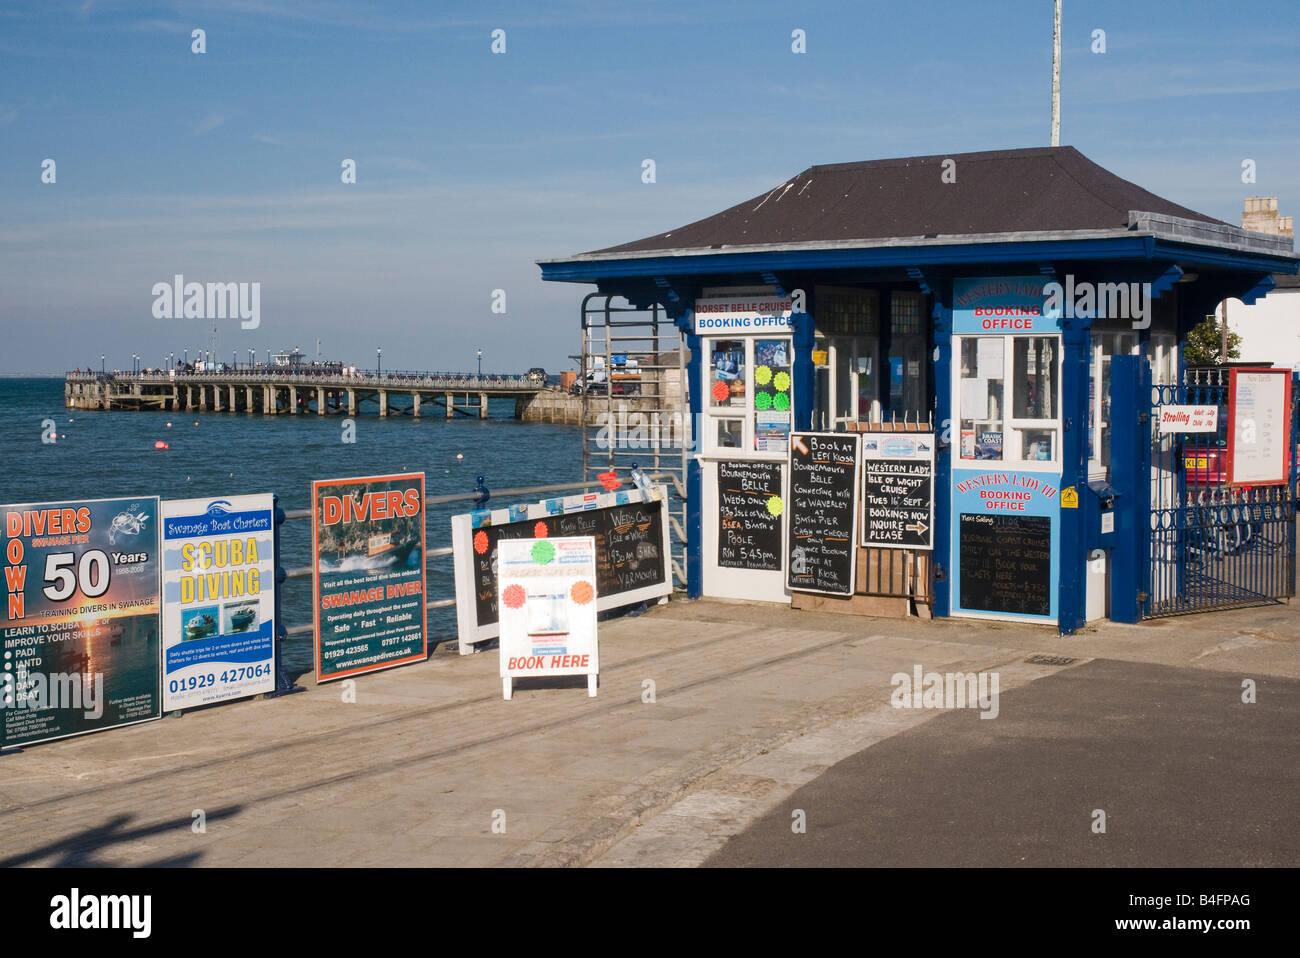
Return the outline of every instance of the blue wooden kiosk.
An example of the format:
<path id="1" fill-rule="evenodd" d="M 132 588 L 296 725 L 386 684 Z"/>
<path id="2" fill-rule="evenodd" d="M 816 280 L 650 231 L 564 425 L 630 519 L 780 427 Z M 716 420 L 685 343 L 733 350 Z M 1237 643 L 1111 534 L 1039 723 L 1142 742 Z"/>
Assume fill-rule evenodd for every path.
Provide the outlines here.
<path id="1" fill-rule="evenodd" d="M 1162 404 L 1214 401 L 1226 410 L 1227 382 L 1193 380 L 1180 356 L 1188 333 L 1229 296 L 1251 304 L 1274 286 L 1273 275 L 1300 272 L 1291 239 L 1249 232 L 1173 203 L 1103 169 L 1069 146 L 816 165 L 761 195 L 691 224 L 633 242 L 540 264 L 544 280 L 584 284 L 645 309 L 657 304 L 677 322 L 689 350 L 689 399 L 696 444 L 688 473 L 688 593 L 759 601 L 790 601 L 783 559 L 719 562 L 719 474 L 760 486 L 785 473 L 791 431 L 932 431 L 935 445 L 933 546 L 922 583 L 907 586 L 936 615 L 1006 618 L 1054 624 L 1066 635 L 1101 616 L 1129 622 L 1160 612 L 1172 598 L 1214 593 L 1199 609 L 1289 594 L 1295 562 L 1295 465 L 1281 483 L 1249 486 L 1185 474 L 1183 463 L 1200 438 L 1154 431 L 1152 417 Z M 1246 540 L 1284 557 L 1257 582 L 1214 567 L 1198 544 L 1230 521 L 1247 528 Z M 1295 418 L 1289 405 L 1285 427 L 1293 450 Z"/>

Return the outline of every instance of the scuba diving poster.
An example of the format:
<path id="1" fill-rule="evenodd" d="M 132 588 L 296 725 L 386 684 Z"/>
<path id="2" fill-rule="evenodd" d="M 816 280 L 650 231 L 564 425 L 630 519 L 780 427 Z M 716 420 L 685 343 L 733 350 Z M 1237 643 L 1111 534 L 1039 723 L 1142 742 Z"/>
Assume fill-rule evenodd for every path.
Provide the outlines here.
<path id="1" fill-rule="evenodd" d="M 424 473 L 312 482 L 315 646 L 317 681 L 327 681 L 422 660 L 427 657 L 427 619 L 425 605 L 425 557 Z"/>
<path id="2" fill-rule="evenodd" d="M 156 496 L 17 505 L 0 507 L 4 524 L 4 614 L 0 621 L 0 747 L 11 747 L 88 733 L 161 717 L 159 562 L 159 502 Z"/>
<path id="3" fill-rule="evenodd" d="M 163 501 L 162 541 L 164 711 L 172 711 L 270 692 L 274 689 L 275 581 L 274 546 L 274 500 L 271 494 Z"/>

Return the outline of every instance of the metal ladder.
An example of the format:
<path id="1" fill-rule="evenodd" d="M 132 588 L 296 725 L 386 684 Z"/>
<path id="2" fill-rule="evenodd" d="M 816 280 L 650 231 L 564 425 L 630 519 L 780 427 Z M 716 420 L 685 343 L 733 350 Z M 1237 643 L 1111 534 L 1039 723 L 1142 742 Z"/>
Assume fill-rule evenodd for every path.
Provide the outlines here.
<path id="1" fill-rule="evenodd" d="M 669 486 L 666 517 L 671 529 L 671 564 L 678 589 L 686 588 L 686 475 L 688 454 L 692 446 L 684 344 L 679 330 L 658 304 L 648 309 L 638 308 L 615 296 L 591 292 L 581 303 L 582 348 L 579 375 L 582 391 L 582 426 L 583 480 L 593 480 L 603 473 L 615 473 L 629 485 L 632 466 Z M 639 379 L 614 382 L 613 359 L 619 356 L 637 360 Z M 586 378 L 600 357 L 606 375 L 602 391 L 593 395 Z"/>

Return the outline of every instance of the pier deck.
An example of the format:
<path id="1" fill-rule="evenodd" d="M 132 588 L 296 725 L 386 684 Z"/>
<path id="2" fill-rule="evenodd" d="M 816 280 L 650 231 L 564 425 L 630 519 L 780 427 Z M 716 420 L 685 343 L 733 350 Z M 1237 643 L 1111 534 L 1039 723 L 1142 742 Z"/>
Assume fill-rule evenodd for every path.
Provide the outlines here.
<path id="1" fill-rule="evenodd" d="M 373 404 L 381 417 L 404 414 L 419 418 L 432 408 L 448 418 L 463 414 L 487 419 L 490 399 L 515 399 L 514 418 L 523 418 L 527 406 L 541 393 L 557 391 L 527 376 L 492 375 L 474 376 L 449 373 L 359 372 L 355 375 L 322 374 L 305 368 L 285 370 L 258 368 L 220 372 L 68 373 L 65 378 L 65 406 L 75 409 L 130 409 L 261 414 L 357 415 L 363 404 Z"/>
<path id="2" fill-rule="evenodd" d="M 764 814 L 782 813 L 785 840 L 812 842 L 831 809 L 808 807 L 809 835 L 790 836 L 788 800 L 835 764 L 877 743 L 951 721 L 998 754 L 1042 742 L 1041 733 L 1068 744 L 1084 733 L 1043 714 L 1048 732 L 1023 735 L 1010 697 L 1033 682 L 1063 678 L 1094 659 L 1155 664 L 1180 676 L 1167 690 L 1182 694 L 1190 684 L 1223 691 L 1223 709 L 1258 709 L 1261 723 L 1290 699 L 1267 705 L 1264 689 L 1300 677 L 1295 608 L 1272 607 L 1141 626 L 1103 625 L 1067 640 L 1035 627 L 962 620 L 883 620 L 705 601 L 674 601 L 643 616 L 602 623 L 600 696 L 589 700 L 582 680 L 519 681 L 513 702 L 501 699 L 496 652 L 463 657 L 442 649 L 424 663 L 358 678 L 354 703 L 343 702 L 341 685 L 310 686 L 306 694 L 197 710 L 178 718 L 57 742 L 0 758 L 0 828 L 7 835 L 0 865 L 697 865 Z M 1077 809 L 1059 827 L 1064 838 L 1043 834 L 1016 849 L 1059 848 L 1087 830 L 1087 811 L 1102 801 L 1114 816 L 1126 801 L 1170 802 L 1163 774 L 1173 748 L 1181 761 L 1195 761 L 1196 742 L 1151 742 L 1138 718 L 1081 709 L 1108 745 L 1115 782 L 1072 782 L 1069 766 L 1042 772 L 1065 777 Z M 927 671 L 996 670 L 1001 674 L 1002 720 L 981 722 L 976 714 L 891 708 L 891 676 L 921 663 Z M 1254 854 L 1261 842 L 1245 834 L 1270 805 L 1294 806 L 1268 760 L 1232 769 L 1233 788 L 1250 802 L 1227 803 L 1199 824 L 1243 839 L 1206 852 L 1218 858 Z M 1055 820 L 984 811 L 978 837 L 992 847 L 1015 830 Z M 905 859 L 908 841 L 939 847 L 908 824 L 926 813 L 915 808 L 877 826 L 895 837 Z M 1260 681 L 1260 706 L 1238 703 L 1240 674 Z M 1025 663 L 1031 651 L 1075 657 L 1067 667 Z M 1009 808 L 1023 799 L 1016 780 L 999 785 Z M 904 775 L 889 787 L 902 796 L 914 783 Z M 924 765 L 907 774 L 944 776 L 943 768 Z M 198 808 L 207 816 L 204 834 L 191 829 Z M 954 795 L 980 782 L 948 781 Z M 654 681 L 655 702 L 644 702 L 645 681 Z M 1135 693 L 1129 709 L 1150 707 Z"/>

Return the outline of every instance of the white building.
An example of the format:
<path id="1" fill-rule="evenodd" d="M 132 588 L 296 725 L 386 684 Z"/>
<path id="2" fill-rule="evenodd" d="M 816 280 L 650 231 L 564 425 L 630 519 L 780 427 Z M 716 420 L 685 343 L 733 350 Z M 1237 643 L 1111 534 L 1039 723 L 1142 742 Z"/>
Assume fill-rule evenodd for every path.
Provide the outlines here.
<path id="1" fill-rule="evenodd" d="M 1227 299 L 1227 317 L 1229 329 L 1241 337 L 1240 357 L 1242 361 L 1288 367 L 1300 371 L 1300 276 L 1274 275 L 1276 287 L 1251 307 L 1236 299 Z M 1254 197 L 1246 199 L 1241 228 L 1264 233 L 1293 236 L 1292 218 L 1278 215 L 1277 198 Z"/>

